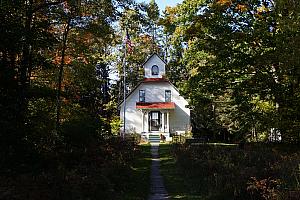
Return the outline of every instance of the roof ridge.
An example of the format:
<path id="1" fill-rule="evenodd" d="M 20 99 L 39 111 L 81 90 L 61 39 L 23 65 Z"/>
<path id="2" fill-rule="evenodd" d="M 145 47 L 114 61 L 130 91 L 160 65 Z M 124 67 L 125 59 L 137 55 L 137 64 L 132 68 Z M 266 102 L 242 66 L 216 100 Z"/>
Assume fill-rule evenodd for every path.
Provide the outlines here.
<path id="1" fill-rule="evenodd" d="M 161 78 L 145 78 L 141 81 L 144 82 L 153 82 L 157 81 L 157 82 L 161 81 L 166 82 L 170 82 L 167 78 L 163 77 Z"/>
<path id="2" fill-rule="evenodd" d="M 154 55 L 158 56 L 158 58 L 166 64 L 167 64 L 165 60 L 160 57 L 156 52 L 152 53 L 143 63 L 142 66 L 146 65 L 144 64 L 148 62 L 148 60 L 150 60 Z"/>

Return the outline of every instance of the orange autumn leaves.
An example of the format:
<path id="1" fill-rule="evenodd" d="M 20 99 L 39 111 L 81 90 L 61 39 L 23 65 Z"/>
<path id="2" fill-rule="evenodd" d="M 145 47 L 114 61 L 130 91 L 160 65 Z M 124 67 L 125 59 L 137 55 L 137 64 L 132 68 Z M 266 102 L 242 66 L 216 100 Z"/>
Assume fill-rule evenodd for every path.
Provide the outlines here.
<path id="1" fill-rule="evenodd" d="M 236 7 L 236 9 L 242 12 L 246 12 L 248 10 L 248 6 L 244 4 L 238 4 Z"/>
<path id="2" fill-rule="evenodd" d="M 225 6 L 227 7 L 231 6 L 235 3 L 237 2 L 234 0 L 216 0 L 216 4 L 221 6 Z M 249 8 L 247 4 L 243 3 L 237 3 L 237 6 L 236 4 L 235 9 L 241 12 L 245 12 L 249 10 Z M 256 13 L 259 15 L 263 14 L 263 13 L 271 11 L 264 5 L 262 5 L 258 7 L 257 6 Z"/>
<path id="3" fill-rule="evenodd" d="M 227 7 L 231 6 L 234 2 L 233 0 L 216 0 L 216 3 L 219 5 L 223 6 L 227 6 Z M 241 4 L 237 4 L 235 9 L 241 12 L 246 12 L 248 10 L 248 6 L 245 4 L 239 3 Z"/>
<path id="4" fill-rule="evenodd" d="M 224 5 L 229 6 L 233 3 L 232 0 L 217 0 L 217 2 L 216 0 L 217 4 L 224 6 Z"/>
<path id="5" fill-rule="evenodd" d="M 64 64 L 68 65 L 71 64 L 75 59 L 78 63 L 79 62 L 86 64 L 89 64 L 88 57 L 82 52 L 78 53 L 78 49 L 76 50 L 75 48 L 71 47 L 70 47 L 66 49 L 66 53 L 67 53 L 64 57 Z M 91 33 L 85 33 L 83 34 L 75 34 L 75 38 L 74 36 L 73 39 L 77 44 L 81 44 L 82 46 L 89 47 L 93 44 L 94 41 L 93 36 Z M 60 65 L 62 61 L 61 52 L 62 51 L 57 51 L 59 52 L 56 52 L 52 60 L 52 63 L 56 65 Z"/>
<path id="6" fill-rule="evenodd" d="M 56 52 L 56 53 L 52 61 L 54 63 L 52 64 L 59 65 L 60 65 L 62 61 L 61 62 L 62 58 L 61 55 L 58 55 L 62 52 Z M 64 58 L 64 64 L 68 64 L 67 65 L 71 63 L 73 59 L 73 57 L 69 55 L 65 55 Z"/>
<path id="7" fill-rule="evenodd" d="M 88 64 L 89 63 L 87 58 L 82 54 L 84 53 L 80 53 L 78 56 L 66 55 L 64 57 L 64 64 L 68 65 L 72 63 L 72 61 L 76 60 L 81 62 L 85 64 Z M 62 59 L 61 55 L 58 54 L 60 53 L 56 53 L 55 56 L 52 61 L 54 65 L 60 65 L 61 63 L 61 59 Z"/>

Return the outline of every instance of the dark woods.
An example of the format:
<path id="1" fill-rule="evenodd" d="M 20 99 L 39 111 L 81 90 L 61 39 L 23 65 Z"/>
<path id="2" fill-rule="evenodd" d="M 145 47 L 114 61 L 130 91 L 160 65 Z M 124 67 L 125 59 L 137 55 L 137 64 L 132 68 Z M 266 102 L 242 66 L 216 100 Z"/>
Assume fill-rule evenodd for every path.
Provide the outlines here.
<path id="1" fill-rule="evenodd" d="M 118 39 L 114 38 L 114 31 L 111 26 L 118 16 L 117 9 L 123 9 L 130 5 L 128 1 L 5 1 L 0 2 L 1 35 L 0 48 L 0 178 L 0 199 L 118 199 L 126 189 L 125 179 L 130 175 L 130 166 L 138 152 L 135 140 L 121 139 L 115 135 L 118 130 L 117 109 L 108 87 L 109 49 L 112 43 L 119 43 Z"/>

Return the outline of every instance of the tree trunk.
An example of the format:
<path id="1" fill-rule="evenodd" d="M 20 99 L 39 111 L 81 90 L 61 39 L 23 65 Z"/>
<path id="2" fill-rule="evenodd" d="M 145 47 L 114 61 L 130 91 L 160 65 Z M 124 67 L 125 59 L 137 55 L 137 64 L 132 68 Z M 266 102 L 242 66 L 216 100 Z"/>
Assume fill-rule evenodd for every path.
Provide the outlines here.
<path id="1" fill-rule="evenodd" d="M 66 63 L 64 62 L 65 56 L 65 50 L 66 52 L 68 34 L 70 29 L 70 25 L 71 19 L 69 16 L 63 35 L 62 47 L 61 60 L 59 71 L 58 80 L 57 97 L 57 102 L 56 119 L 56 131 L 59 132 L 60 126 L 61 104 L 61 95 L 63 76 L 64 64 Z"/>
<path id="2" fill-rule="evenodd" d="M 18 112 L 16 116 L 17 116 L 18 129 L 21 131 L 25 121 L 25 115 L 28 101 L 27 99 L 27 95 L 28 89 L 30 85 L 30 76 L 29 72 L 32 67 L 32 56 L 31 51 L 32 45 L 32 39 L 31 26 L 33 17 L 32 6 L 32 0 L 30 0 L 26 12 L 26 17 L 24 27 L 25 32 L 24 35 L 24 44 L 22 54 L 22 59 L 20 67 L 19 77 L 18 102 Z"/>

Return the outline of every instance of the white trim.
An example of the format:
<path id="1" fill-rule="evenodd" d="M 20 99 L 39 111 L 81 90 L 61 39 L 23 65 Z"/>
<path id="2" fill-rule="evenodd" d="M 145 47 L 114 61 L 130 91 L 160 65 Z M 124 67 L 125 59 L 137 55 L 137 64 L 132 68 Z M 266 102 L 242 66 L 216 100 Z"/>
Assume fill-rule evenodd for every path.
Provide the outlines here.
<path id="1" fill-rule="evenodd" d="M 145 115 L 144 111 L 142 111 L 142 132 L 144 132 L 144 115 Z"/>
<path id="2" fill-rule="evenodd" d="M 166 129 L 168 133 L 170 133 L 169 126 L 170 128 L 169 120 L 170 122 L 169 117 L 169 112 L 167 110 L 167 128 Z"/>
<path id="3" fill-rule="evenodd" d="M 165 122 L 164 124 L 165 120 L 165 117 L 164 119 L 165 115 L 165 112 L 163 111 L 161 111 L 162 115 L 161 119 L 162 123 L 161 124 L 161 129 L 164 134 L 165 130 Z"/>

